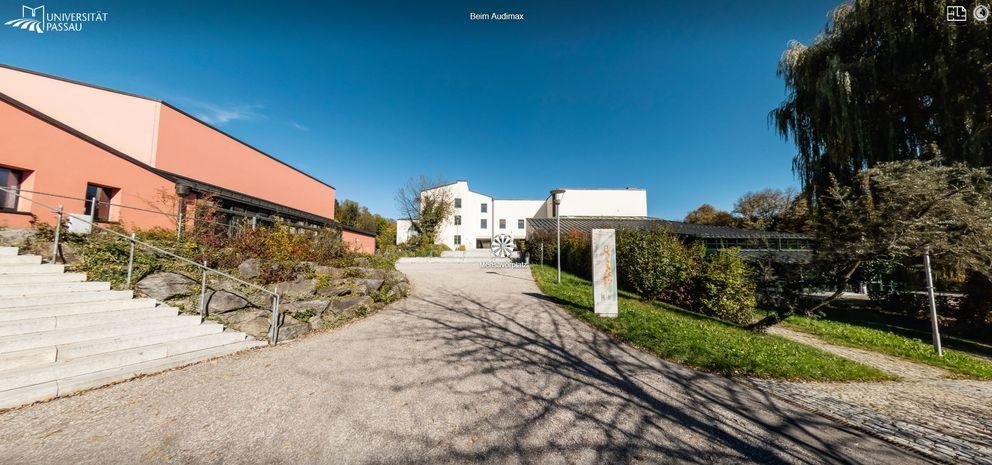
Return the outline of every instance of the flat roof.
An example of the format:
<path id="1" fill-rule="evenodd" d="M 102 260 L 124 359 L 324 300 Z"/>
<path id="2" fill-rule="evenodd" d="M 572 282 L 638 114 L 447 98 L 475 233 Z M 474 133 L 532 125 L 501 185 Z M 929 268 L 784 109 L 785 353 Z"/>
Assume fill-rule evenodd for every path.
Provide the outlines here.
<path id="1" fill-rule="evenodd" d="M 665 228 L 677 235 L 706 239 L 812 239 L 804 234 L 754 230 L 687 223 L 650 217 L 594 216 L 587 217 L 567 216 L 561 216 L 561 225 L 563 230 L 576 230 L 586 232 L 596 229 L 640 229 Z M 554 230 L 557 226 L 557 218 L 535 218 L 527 220 L 529 228 L 548 230 Z"/>

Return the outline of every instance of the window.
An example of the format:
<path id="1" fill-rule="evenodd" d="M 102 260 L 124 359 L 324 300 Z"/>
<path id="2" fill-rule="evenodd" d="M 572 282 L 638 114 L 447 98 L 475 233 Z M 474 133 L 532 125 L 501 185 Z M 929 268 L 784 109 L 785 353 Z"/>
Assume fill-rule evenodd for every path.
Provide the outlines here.
<path id="1" fill-rule="evenodd" d="M 521 219 L 517 221 L 517 228 L 520 229 L 524 229 L 525 227 L 525 220 Z"/>
<path id="2" fill-rule="evenodd" d="M 454 238 L 454 244 L 457 245 L 461 245 L 461 236 L 459 235 L 455 235 Z"/>
<path id="3" fill-rule="evenodd" d="M 488 204 L 486 203 L 482 203 L 481 206 L 481 211 L 482 213 L 486 213 L 488 210 Z"/>
<path id="4" fill-rule="evenodd" d="M 92 184 L 88 184 L 86 191 L 86 201 L 84 213 L 91 216 L 98 221 L 110 221 L 110 202 L 116 193 L 117 189 Z M 93 210 L 94 202 L 96 207 L 95 213 Z"/>
<path id="5" fill-rule="evenodd" d="M 499 229 L 506 229 L 506 220 L 504 219 L 500 219 L 499 222 Z"/>
<path id="6" fill-rule="evenodd" d="M 461 208 L 462 205 L 461 198 L 455 198 L 454 201 L 454 207 L 457 208 Z"/>
<path id="7" fill-rule="evenodd" d="M 461 225 L 462 223 L 462 217 L 459 215 L 455 215 L 454 218 L 454 225 Z"/>
<path id="8" fill-rule="evenodd" d="M 24 174 L 20 171 L 0 167 L 0 187 L 16 191 L 20 189 L 20 185 Z M 18 203 L 18 197 L 13 193 L 5 191 L 0 191 L 0 209 L 7 210 L 16 210 Z"/>
<path id="9" fill-rule="evenodd" d="M 480 228 L 483 229 L 487 229 L 488 226 L 487 219 L 481 219 L 480 224 Z"/>

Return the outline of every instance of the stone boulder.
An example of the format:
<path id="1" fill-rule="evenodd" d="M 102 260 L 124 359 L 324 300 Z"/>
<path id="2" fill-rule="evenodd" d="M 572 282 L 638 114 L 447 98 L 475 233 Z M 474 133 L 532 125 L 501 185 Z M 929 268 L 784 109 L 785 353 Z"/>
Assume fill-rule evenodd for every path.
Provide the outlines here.
<path id="1" fill-rule="evenodd" d="M 350 295 L 356 293 L 358 290 L 357 286 L 350 282 L 345 280 L 337 280 L 329 285 L 316 291 L 316 295 L 331 297 L 340 297 Z"/>
<path id="2" fill-rule="evenodd" d="M 363 289 L 363 294 L 369 295 L 377 293 L 384 283 L 383 279 L 368 278 L 366 279 L 360 279 L 355 281 L 356 285 Z"/>
<path id="3" fill-rule="evenodd" d="M 308 322 L 302 322 L 289 315 L 284 315 L 282 323 L 279 328 L 278 341 L 284 341 L 293 339 L 307 333 L 312 329 Z"/>
<path id="4" fill-rule="evenodd" d="M 314 315 L 321 315 L 328 307 L 330 301 L 324 300 L 307 300 L 287 303 L 282 305 L 280 310 L 284 313 L 292 314 L 307 313 L 311 313 Z"/>
<path id="5" fill-rule="evenodd" d="M 219 290 L 208 293 L 207 297 L 208 313 L 225 313 L 245 308 L 252 304 L 243 296 L 227 290 Z"/>
<path id="6" fill-rule="evenodd" d="M 349 317 L 360 315 L 368 312 L 374 308 L 375 303 L 372 298 L 362 295 L 360 296 L 351 296 L 331 301 L 327 311 L 342 315 Z"/>
<path id="7" fill-rule="evenodd" d="M 0 245 L 7 246 L 21 247 L 22 248 L 28 245 L 31 239 L 35 237 L 37 231 L 31 227 L 26 229 L 4 229 L 0 230 Z"/>
<path id="8" fill-rule="evenodd" d="M 383 297 L 383 302 L 389 303 L 400 299 L 405 297 L 409 295 L 410 287 L 409 283 L 405 282 L 400 282 L 391 286 L 388 290 Z"/>
<path id="9" fill-rule="evenodd" d="M 271 318 L 271 310 L 261 309 L 244 309 L 217 315 L 219 318 L 225 325 L 236 325 L 242 323 L 261 317 Z"/>
<path id="10" fill-rule="evenodd" d="M 316 289 L 316 279 L 307 279 L 299 278 L 292 281 L 286 281 L 278 283 L 274 286 L 278 288 L 279 293 L 283 295 L 302 297 L 313 295 Z"/>
<path id="11" fill-rule="evenodd" d="M 258 278 L 261 274 L 261 268 L 260 261 L 254 258 L 250 258 L 242 262 L 238 267 L 238 272 L 243 278 L 250 279 Z"/>
<path id="12" fill-rule="evenodd" d="M 389 283 L 405 283 L 409 282 L 407 276 L 403 273 L 397 270 L 391 270 L 387 273 L 386 280 Z"/>
<path id="13" fill-rule="evenodd" d="M 164 301 L 172 298 L 189 296 L 199 292 L 200 283 L 190 278 L 180 274 L 169 272 L 158 272 L 147 276 L 136 283 L 135 290 L 138 295 L 153 298 L 160 301 Z"/>
<path id="14" fill-rule="evenodd" d="M 341 268 L 337 268 L 329 266 L 319 265 L 314 267 L 314 274 L 324 275 L 328 276 L 333 279 L 339 279 L 344 277 L 345 270 Z"/>
<path id="15" fill-rule="evenodd" d="M 253 317 L 247 313 L 243 317 L 248 318 L 244 320 L 230 323 L 229 327 L 235 330 L 243 332 L 259 340 L 267 340 L 270 326 L 271 318 L 270 314 L 257 314 Z"/>

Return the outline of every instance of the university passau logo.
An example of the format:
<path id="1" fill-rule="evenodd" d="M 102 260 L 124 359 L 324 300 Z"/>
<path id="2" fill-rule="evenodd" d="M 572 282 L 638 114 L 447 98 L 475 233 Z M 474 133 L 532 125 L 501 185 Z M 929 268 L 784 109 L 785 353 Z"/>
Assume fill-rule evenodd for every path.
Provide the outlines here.
<path id="1" fill-rule="evenodd" d="M 78 11 L 74 12 L 52 11 L 46 11 L 45 5 L 30 7 L 22 4 L 20 18 L 7 21 L 3 24 L 11 27 L 40 34 L 47 32 L 78 32 L 82 31 L 86 23 L 107 21 L 109 14 L 99 11 Z"/>
<path id="2" fill-rule="evenodd" d="M 32 8 L 22 4 L 22 9 L 21 18 L 8 21 L 3 24 L 13 27 L 42 34 L 44 32 L 45 6 L 43 5 Z"/>

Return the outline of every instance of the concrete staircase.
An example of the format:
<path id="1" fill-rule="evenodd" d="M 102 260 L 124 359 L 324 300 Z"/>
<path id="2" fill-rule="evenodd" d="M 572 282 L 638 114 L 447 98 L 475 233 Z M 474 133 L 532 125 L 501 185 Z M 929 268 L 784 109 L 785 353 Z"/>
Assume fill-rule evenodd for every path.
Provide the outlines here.
<path id="1" fill-rule="evenodd" d="M 198 315 L 179 315 L 176 308 L 159 305 L 154 299 L 134 298 L 131 291 L 113 291 L 107 282 L 87 282 L 82 273 L 64 273 L 64 265 L 42 264 L 40 256 L 20 255 L 15 247 L 0 247 L 0 409 L 8 408 L 48 399 L 232 353 L 266 343 L 248 339 L 244 333 L 227 331 L 219 324 L 201 321 Z"/>

